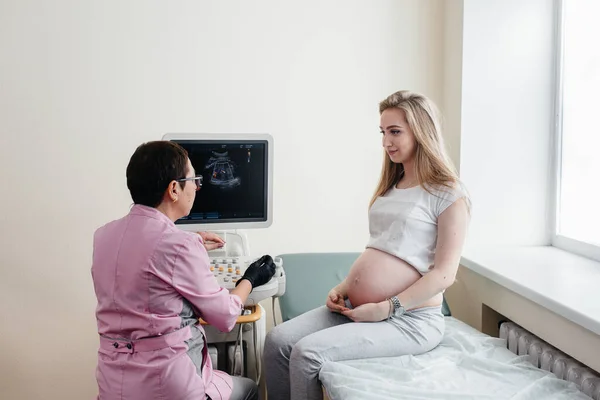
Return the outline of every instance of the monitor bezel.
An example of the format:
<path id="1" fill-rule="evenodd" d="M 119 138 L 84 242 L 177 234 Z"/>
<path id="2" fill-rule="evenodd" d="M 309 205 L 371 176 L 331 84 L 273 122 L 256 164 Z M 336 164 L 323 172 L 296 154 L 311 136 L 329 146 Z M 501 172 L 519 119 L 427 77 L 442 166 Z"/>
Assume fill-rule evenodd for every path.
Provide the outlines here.
<path id="1" fill-rule="evenodd" d="M 176 226 L 185 231 L 221 231 L 241 229 L 262 229 L 272 226 L 273 212 L 273 137 L 267 133 L 167 133 L 163 135 L 162 140 L 171 141 L 185 140 L 186 141 L 259 141 L 265 141 L 267 148 L 266 154 L 267 160 L 267 199 L 266 220 L 262 221 L 227 221 L 221 222 L 217 219 L 212 222 L 201 222 L 197 223 L 193 222 L 176 222 Z"/>

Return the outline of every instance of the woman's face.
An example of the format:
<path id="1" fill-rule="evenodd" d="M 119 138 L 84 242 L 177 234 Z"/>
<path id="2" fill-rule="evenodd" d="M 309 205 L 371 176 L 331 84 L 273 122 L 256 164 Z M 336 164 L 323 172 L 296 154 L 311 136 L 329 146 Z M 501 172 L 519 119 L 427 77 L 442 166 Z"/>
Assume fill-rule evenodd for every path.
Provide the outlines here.
<path id="1" fill-rule="evenodd" d="M 392 162 L 397 163 L 405 163 L 409 162 L 413 159 L 416 149 L 416 139 L 406 120 L 404 111 L 397 108 L 388 108 L 381 113 L 380 122 L 380 130 L 383 135 L 382 140 L 382 144 Z"/>
<path id="2" fill-rule="evenodd" d="M 178 198 L 177 204 L 182 217 L 189 215 L 194 202 L 197 190 L 197 186 L 195 181 L 191 180 L 182 182 L 183 188 Z M 187 164 L 187 171 L 186 178 L 195 177 L 195 170 L 192 165 L 188 157 Z"/>

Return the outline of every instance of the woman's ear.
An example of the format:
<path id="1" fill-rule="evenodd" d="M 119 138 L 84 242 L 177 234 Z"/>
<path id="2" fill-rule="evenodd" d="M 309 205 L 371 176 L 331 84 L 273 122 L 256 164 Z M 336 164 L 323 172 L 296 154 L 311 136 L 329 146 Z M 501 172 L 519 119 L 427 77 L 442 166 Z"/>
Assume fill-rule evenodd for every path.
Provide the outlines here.
<path id="1" fill-rule="evenodd" d="M 168 188 L 168 193 L 170 198 L 173 202 L 178 200 L 178 196 L 179 194 L 177 189 L 177 185 L 178 186 L 176 181 L 171 181 Z"/>

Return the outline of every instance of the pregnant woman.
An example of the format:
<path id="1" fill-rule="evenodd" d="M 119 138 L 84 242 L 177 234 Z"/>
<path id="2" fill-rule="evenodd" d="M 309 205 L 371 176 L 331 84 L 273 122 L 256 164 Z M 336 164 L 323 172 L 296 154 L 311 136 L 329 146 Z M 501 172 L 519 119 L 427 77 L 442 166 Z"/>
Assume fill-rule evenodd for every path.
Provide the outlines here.
<path id="1" fill-rule="evenodd" d="M 445 151 L 437 109 L 431 101 L 422 95 L 400 90 L 379 103 L 381 131 L 385 155 L 380 181 L 371 201 L 368 215 L 370 236 L 366 249 L 355 262 L 346 278 L 329 292 L 326 305 L 301 315 L 274 328 L 267 336 L 264 352 L 268 400 L 303 400 L 322 399 L 322 391 L 317 377 L 323 362 L 365 358 L 425 353 L 438 345 L 444 333 L 444 318 L 441 310 L 444 290 L 454 282 L 469 221 L 469 200 Z"/>

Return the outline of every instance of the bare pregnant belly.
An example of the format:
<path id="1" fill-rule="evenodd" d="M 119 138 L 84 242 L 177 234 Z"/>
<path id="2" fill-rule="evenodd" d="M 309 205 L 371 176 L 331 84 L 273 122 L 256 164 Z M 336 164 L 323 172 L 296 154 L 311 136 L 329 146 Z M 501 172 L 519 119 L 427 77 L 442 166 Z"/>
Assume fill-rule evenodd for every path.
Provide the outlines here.
<path id="1" fill-rule="evenodd" d="M 376 249 L 367 248 L 355 262 L 352 267 L 347 278 L 348 289 L 347 294 L 349 300 L 354 307 L 368 303 L 377 303 L 400 293 L 409 287 L 421 277 L 420 273 L 413 267 L 401 259 Z M 442 301 L 442 295 L 440 294 L 419 305 L 411 308 L 440 305 Z"/>

